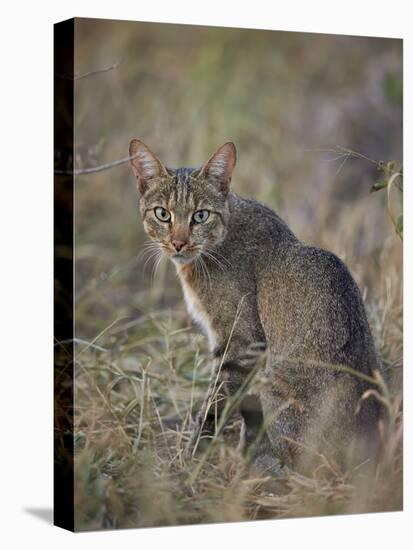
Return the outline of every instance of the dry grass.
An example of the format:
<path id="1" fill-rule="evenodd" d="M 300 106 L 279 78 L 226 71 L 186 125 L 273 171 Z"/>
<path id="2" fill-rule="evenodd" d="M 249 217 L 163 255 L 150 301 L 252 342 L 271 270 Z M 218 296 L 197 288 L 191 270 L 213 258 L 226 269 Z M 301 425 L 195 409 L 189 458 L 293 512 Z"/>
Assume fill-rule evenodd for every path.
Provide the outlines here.
<path id="1" fill-rule="evenodd" d="M 170 525 L 204 522 L 235 521 L 260 518 L 291 517 L 393 510 L 400 509 L 402 500 L 402 447 L 400 382 L 398 378 L 401 340 L 400 309 L 393 301 L 395 297 L 389 292 L 387 300 L 376 306 L 376 330 L 386 342 L 386 330 L 391 333 L 392 348 L 382 348 L 382 355 L 393 380 L 389 405 L 392 409 L 392 423 L 383 434 L 385 443 L 384 452 L 376 468 L 366 463 L 353 471 L 341 471 L 322 456 L 312 478 L 290 474 L 286 479 L 274 481 L 264 477 L 250 478 L 243 458 L 234 445 L 239 426 L 236 420 L 226 428 L 225 437 L 220 437 L 205 460 L 203 454 L 189 461 L 183 455 L 191 414 L 200 404 L 208 382 L 208 356 L 203 337 L 187 326 L 187 317 L 180 312 L 168 319 L 169 310 L 154 311 L 133 321 L 121 319 L 111 327 L 93 344 L 79 343 L 76 365 L 76 524 L 78 529 Z M 172 418 L 177 426 L 171 427 Z"/>
<path id="2" fill-rule="evenodd" d="M 278 482 L 249 474 L 235 441 L 239 425 L 236 417 L 216 440 L 206 458 L 186 459 L 182 452 L 188 433 L 188 425 L 206 390 L 210 373 L 205 339 L 189 321 L 173 268 L 163 261 L 154 277 L 140 252 L 145 238 L 138 216 L 136 190 L 127 166 L 76 178 L 76 252 L 75 477 L 76 529 L 85 530 L 113 527 L 137 527 L 394 510 L 402 508 L 402 246 L 387 215 L 385 195 L 368 193 L 378 172 L 368 161 L 342 157 L 333 161 L 335 154 L 313 150 L 334 148 L 339 142 L 376 159 L 401 159 L 401 107 L 397 84 L 401 77 L 400 45 L 398 41 L 295 34 L 186 29 L 177 33 L 174 28 L 88 21 L 79 24 L 76 72 L 82 74 L 124 60 L 117 68 L 76 81 L 76 166 L 94 166 L 125 156 L 130 137 L 140 137 L 171 165 L 202 162 L 221 143 L 231 138 L 239 149 L 239 162 L 234 175 L 234 189 L 274 207 L 302 240 L 333 250 L 347 263 L 362 290 L 377 346 L 389 377 L 391 424 L 383 431 L 384 451 L 377 465 L 365 464 L 356 469 L 343 471 L 322 455 L 312 477 L 305 478 L 292 473 Z"/>

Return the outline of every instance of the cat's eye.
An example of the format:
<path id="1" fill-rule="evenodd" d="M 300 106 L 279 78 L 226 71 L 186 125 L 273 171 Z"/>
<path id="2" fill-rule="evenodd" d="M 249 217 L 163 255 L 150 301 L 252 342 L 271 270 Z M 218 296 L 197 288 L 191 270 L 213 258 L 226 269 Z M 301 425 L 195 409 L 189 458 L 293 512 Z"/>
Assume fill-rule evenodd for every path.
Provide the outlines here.
<path id="1" fill-rule="evenodd" d="M 171 214 L 165 208 L 161 207 L 156 207 L 154 210 L 155 215 L 160 221 L 165 222 L 169 222 L 171 219 Z"/>
<path id="2" fill-rule="evenodd" d="M 192 218 L 194 223 L 198 224 L 203 223 L 208 219 L 209 215 L 209 211 L 207 210 L 199 210 L 194 213 Z"/>

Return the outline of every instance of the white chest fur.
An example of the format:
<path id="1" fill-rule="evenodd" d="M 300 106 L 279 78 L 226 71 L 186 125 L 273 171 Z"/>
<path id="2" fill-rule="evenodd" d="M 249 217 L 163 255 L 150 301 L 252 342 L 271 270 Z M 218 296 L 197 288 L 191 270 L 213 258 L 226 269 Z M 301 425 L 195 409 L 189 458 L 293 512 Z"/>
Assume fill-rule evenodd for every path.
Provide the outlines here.
<path id="1" fill-rule="evenodd" d="M 213 350 L 216 345 L 216 336 L 211 324 L 207 313 L 199 298 L 193 288 L 185 281 L 184 277 L 180 276 L 184 297 L 188 311 L 192 318 L 201 328 L 208 338 L 210 349 Z"/>

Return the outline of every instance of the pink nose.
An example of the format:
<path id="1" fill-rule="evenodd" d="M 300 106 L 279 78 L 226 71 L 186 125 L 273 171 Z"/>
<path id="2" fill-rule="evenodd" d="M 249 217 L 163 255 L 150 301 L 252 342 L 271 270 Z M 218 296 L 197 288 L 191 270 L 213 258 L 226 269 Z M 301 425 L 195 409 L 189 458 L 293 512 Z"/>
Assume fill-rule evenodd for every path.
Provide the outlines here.
<path id="1" fill-rule="evenodd" d="M 177 252 L 180 252 L 182 248 L 186 245 L 186 241 L 184 241 L 175 239 L 171 241 L 173 246 Z"/>

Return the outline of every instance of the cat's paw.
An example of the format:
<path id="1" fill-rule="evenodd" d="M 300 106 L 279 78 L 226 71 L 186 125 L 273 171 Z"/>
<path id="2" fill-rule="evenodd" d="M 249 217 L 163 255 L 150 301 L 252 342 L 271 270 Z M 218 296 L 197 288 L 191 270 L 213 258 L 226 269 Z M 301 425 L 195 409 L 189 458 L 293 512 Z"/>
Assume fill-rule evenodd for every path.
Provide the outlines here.
<path id="1" fill-rule="evenodd" d="M 214 433 L 214 427 L 208 420 L 204 421 L 203 415 L 198 414 L 192 424 L 188 441 L 185 448 L 184 455 L 186 458 L 190 458 L 201 452 L 205 451 Z"/>
<path id="2" fill-rule="evenodd" d="M 260 454 L 254 458 L 250 465 L 250 470 L 262 476 L 269 476 L 277 478 L 282 479 L 286 477 L 286 469 L 282 465 L 278 459 L 270 454 Z"/>

